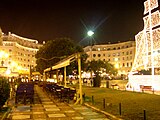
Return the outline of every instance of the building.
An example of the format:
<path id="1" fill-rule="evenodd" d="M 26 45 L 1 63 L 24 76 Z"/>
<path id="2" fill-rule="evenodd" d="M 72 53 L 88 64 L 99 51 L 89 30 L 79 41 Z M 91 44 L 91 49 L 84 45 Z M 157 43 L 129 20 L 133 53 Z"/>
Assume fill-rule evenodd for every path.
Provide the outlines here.
<path id="1" fill-rule="evenodd" d="M 6 67 L 8 72 L 12 73 L 23 74 L 28 74 L 30 73 L 30 69 L 35 67 L 36 65 L 36 60 L 35 55 L 39 49 L 42 45 L 43 44 L 38 44 L 38 41 L 36 40 L 25 38 L 9 32 L 8 34 L 5 34 L 1 32 L 0 39 L 0 57 L 1 65 L 0 63 L 1 68 Z"/>
<path id="2" fill-rule="evenodd" d="M 127 75 L 130 71 L 132 67 L 134 61 L 135 51 L 136 46 L 135 45 L 135 41 L 128 41 L 126 42 L 119 42 L 115 44 L 96 45 L 90 46 L 85 47 L 84 50 L 88 55 L 89 56 L 87 60 L 89 61 L 94 60 L 98 60 L 107 61 L 112 64 L 118 69 L 118 73 L 119 75 L 123 74 Z"/>

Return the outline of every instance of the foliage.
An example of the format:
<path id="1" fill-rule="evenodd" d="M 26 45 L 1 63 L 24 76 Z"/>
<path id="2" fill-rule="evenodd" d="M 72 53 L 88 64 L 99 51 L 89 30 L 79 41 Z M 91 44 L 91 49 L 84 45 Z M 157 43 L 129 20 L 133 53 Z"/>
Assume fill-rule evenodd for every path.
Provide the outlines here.
<path id="1" fill-rule="evenodd" d="M 86 70 L 89 71 L 93 71 L 95 73 L 99 72 L 100 70 L 105 69 L 105 72 L 111 75 L 116 75 L 118 73 L 117 69 L 115 69 L 114 65 L 113 65 L 108 62 L 106 62 L 99 60 L 98 61 L 92 60 L 93 61 L 88 61 L 86 64 Z"/>
<path id="2" fill-rule="evenodd" d="M 88 61 L 86 64 L 86 70 L 91 72 L 92 70 L 94 72 L 95 76 L 95 78 L 93 80 L 93 86 L 95 87 L 99 87 L 101 82 L 101 79 L 99 75 L 100 75 L 99 71 L 104 70 L 105 70 L 105 72 L 111 75 L 116 75 L 118 73 L 117 69 L 115 69 L 113 65 L 107 62 L 106 62 L 99 60 L 98 61 L 92 60 L 93 61 Z"/>
<path id="3" fill-rule="evenodd" d="M 10 93 L 10 87 L 7 79 L 3 78 L 0 78 L 0 99 L 1 97 L 0 102 L 0 108 L 4 105 L 6 101 L 9 97 Z M 3 99 L 2 100 L 2 98 L 3 98 Z"/>
<path id="4" fill-rule="evenodd" d="M 42 74 L 44 69 L 45 69 L 52 66 L 59 61 L 64 58 L 75 53 L 79 52 L 83 52 L 83 48 L 77 45 L 73 42 L 74 41 L 68 38 L 57 38 L 57 39 L 49 41 L 42 47 L 39 50 L 35 56 L 37 60 L 36 63 L 37 63 L 36 70 L 40 72 Z"/>

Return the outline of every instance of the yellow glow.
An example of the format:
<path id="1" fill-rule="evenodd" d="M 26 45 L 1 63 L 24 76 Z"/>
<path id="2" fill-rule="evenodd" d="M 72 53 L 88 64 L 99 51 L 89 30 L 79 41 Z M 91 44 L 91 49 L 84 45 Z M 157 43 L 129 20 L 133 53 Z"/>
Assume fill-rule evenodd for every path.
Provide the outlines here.
<path id="1" fill-rule="evenodd" d="M 118 61 L 118 58 L 115 58 L 115 61 Z"/>
<path id="2" fill-rule="evenodd" d="M 11 72 L 9 69 L 7 69 L 6 73 L 8 76 Z"/>
<path id="3" fill-rule="evenodd" d="M 17 63 L 13 61 L 11 64 L 12 67 L 17 67 L 19 65 Z"/>
<path id="4" fill-rule="evenodd" d="M 4 51 L 0 51 L 0 58 L 8 58 L 9 55 L 5 52 Z"/>
<path id="5" fill-rule="evenodd" d="M 119 69 L 119 64 L 117 62 L 115 65 L 115 68 Z"/>

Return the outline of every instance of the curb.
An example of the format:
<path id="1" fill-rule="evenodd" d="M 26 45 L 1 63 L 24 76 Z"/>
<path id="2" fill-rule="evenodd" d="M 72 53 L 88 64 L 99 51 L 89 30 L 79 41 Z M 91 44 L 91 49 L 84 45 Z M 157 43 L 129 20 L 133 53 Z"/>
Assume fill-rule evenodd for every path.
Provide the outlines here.
<path id="1" fill-rule="evenodd" d="M 109 113 L 99 109 L 95 107 L 88 104 L 89 103 L 84 103 L 84 105 L 93 109 L 106 115 L 106 116 L 110 116 L 108 117 L 118 120 L 124 120 L 122 119 L 117 117 Z"/>

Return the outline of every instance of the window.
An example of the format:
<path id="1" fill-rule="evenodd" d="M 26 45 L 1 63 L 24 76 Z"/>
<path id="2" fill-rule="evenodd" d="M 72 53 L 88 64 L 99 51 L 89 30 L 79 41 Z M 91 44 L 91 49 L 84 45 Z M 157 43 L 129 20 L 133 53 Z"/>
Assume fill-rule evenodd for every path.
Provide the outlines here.
<path id="1" fill-rule="evenodd" d="M 113 50 L 116 50 L 116 48 L 113 48 Z"/>
<path id="2" fill-rule="evenodd" d="M 127 51 L 126 54 L 127 55 L 130 53 Z"/>
<path id="3" fill-rule="evenodd" d="M 101 57 L 101 54 L 98 54 L 98 57 Z"/>
<path id="4" fill-rule="evenodd" d="M 119 49 L 120 49 L 120 47 L 116 48 Z"/>
<path id="5" fill-rule="evenodd" d="M 129 67 L 129 63 L 127 63 L 127 67 Z"/>
<path id="6" fill-rule="evenodd" d="M 113 52 L 113 57 L 116 56 L 115 52 L 114 54 Z"/>
<path id="7" fill-rule="evenodd" d="M 105 59 L 102 60 L 105 62 Z"/>
<path id="8" fill-rule="evenodd" d="M 128 60 L 128 57 L 126 57 L 126 60 Z"/>
<path id="9" fill-rule="evenodd" d="M 120 56 L 120 53 L 117 53 L 117 56 Z"/>
<path id="10" fill-rule="evenodd" d="M 125 60 L 124 56 L 122 59 Z"/>
<path id="11" fill-rule="evenodd" d="M 132 62 L 130 64 L 132 67 Z"/>
<path id="12" fill-rule="evenodd" d="M 108 57 L 110 57 L 110 54 L 108 54 Z"/>
<path id="13" fill-rule="evenodd" d="M 123 63 L 123 67 L 125 67 L 125 63 Z"/>
<path id="14" fill-rule="evenodd" d="M 93 54 L 93 57 L 96 57 L 96 54 Z"/>
<path id="15" fill-rule="evenodd" d="M 102 55 L 105 56 L 105 54 Z"/>
<path id="16" fill-rule="evenodd" d="M 106 49 L 109 50 L 110 50 L 110 48 Z"/>
<path id="17" fill-rule="evenodd" d="M 132 54 L 132 51 L 130 51 L 130 54 Z"/>
<path id="18" fill-rule="evenodd" d="M 110 61 L 110 59 L 107 60 Z"/>

